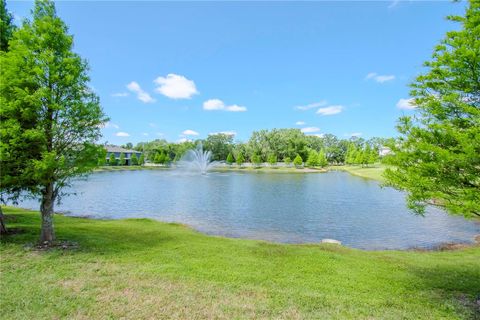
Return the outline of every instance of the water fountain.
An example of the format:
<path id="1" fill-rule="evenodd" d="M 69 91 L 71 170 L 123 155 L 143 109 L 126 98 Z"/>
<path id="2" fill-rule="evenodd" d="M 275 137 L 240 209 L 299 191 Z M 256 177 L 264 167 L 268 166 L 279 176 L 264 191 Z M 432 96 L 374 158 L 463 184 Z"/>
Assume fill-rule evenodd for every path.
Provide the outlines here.
<path id="1" fill-rule="evenodd" d="M 196 146 L 196 149 L 191 149 L 187 151 L 180 161 L 179 165 L 180 167 L 192 172 L 199 172 L 204 176 L 207 172 L 207 171 L 211 169 L 219 163 L 210 159 L 212 155 L 211 151 L 204 151 L 201 143 Z"/>

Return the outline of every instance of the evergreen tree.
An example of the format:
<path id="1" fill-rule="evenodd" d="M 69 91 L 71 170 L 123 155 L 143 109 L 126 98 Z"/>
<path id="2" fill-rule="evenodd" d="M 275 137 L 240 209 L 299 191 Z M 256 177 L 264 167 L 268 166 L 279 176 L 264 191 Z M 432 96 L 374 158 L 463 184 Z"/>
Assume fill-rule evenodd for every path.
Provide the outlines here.
<path id="1" fill-rule="evenodd" d="M 275 166 L 277 163 L 277 156 L 274 154 L 270 154 L 267 160 L 269 161 L 267 162 L 271 165 L 269 166 Z"/>
<path id="2" fill-rule="evenodd" d="M 236 160 L 237 165 L 241 167 L 245 161 L 245 157 L 244 157 L 243 153 L 239 153 Z"/>
<path id="3" fill-rule="evenodd" d="M 130 160 L 130 165 L 136 166 L 137 164 L 138 166 L 138 159 L 135 153 L 132 153 Z"/>
<path id="4" fill-rule="evenodd" d="M 144 165 L 145 161 L 144 154 L 142 153 L 139 158 L 138 164 L 140 165 Z"/>
<path id="5" fill-rule="evenodd" d="M 115 166 L 117 165 L 117 161 L 115 155 L 112 153 L 111 152 L 109 159 L 109 166 Z"/>
<path id="6" fill-rule="evenodd" d="M 0 55 L 0 102 L 1 167 L 1 184 L 9 185 L 12 178 L 26 181 L 35 187 L 28 190 L 30 194 L 41 197 L 41 229 L 40 242 L 50 244 L 55 240 L 53 220 L 54 204 L 60 201 L 73 177 L 87 174 L 97 166 L 99 146 L 95 144 L 101 136 L 100 128 L 107 120 L 100 106 L 98 97 L 89 88 L 88 65 L 79 55 L 73 52 L 73 37 L 67 33 L 67 26 L 57 15 L 53 2 L 36 0 L 32 20 L 24 22 L 23 26 L 13 33 L 13 37 L 8 43 L 8 51 Z M 9 162 L 21 169 L 12 176 L 9 171 L 4 171 L 4 164 Z"/>
<path id="7" fill-rule="evenodd" d="M 126 163 L 125 155 L 122 151 L 122 153 L 120 153 L 119 160 L 119 164 L 120 166 L 124 166 Z"/>
<path id="8" fill-rule="evenodd" d="M 327 158 L 323 149 L 318 153 L 318 154 L 317 158 L 319 166 L 324 167 L 328 164 Z"/>
<path id="9" fill-rule="evenodd" d="M 13 23 L 13 18 L 11 13 L 7 11 L 6 4 L 6 0 L 0 0 L 0 51 L 4 51 L 4 52 L 8 51 L 9 46 L 9 42 L 12 38 L 15 27 Z"/>
<path id="10" fill-rule="evenodd" d="M 306 163 L 307 166 L 312 166 L 310 167 L 318 166 L 318 155 L 316 151 L 312 149 L 313 150 L 310 150 Z"/>
<path id="11" fill-rule="evenodd" d="M 293 164 L 297 167 L 301 167 L 303 165 L 303 161 L 302 157 L 298 154 L 297 154 L 293 161 Z"/>
<path id="12" fill-rule="evenodd" d="M 445 37 L 435 49 L 431 60 L 425 63 L 427 70 L 424 74 L 418 76 L 412 85 L 412 102 L 416 107 L 414 115 L 401 117 L 397 127 L 401 136 L 390 147 L 394 154 L 386 158 L 396 169 L 387 169 L 385 175 L 387 184 L 407 192 L 407 204 L 416 212 L 422 214 L 427 203 L 432 201 L 446 208 L 448 212 L 469 217 L 480 216 L 480 63 L 480 1 L 471 0 L 464 16 L 454 16 L 448 18 L 461 24 L 461 28 L 447 33 Z"/>
<path id="13" fill-rule="evenodd" d="M 283 159 L 284 163 L 288 166 L 290 166 L 292 162 L 291 158 L 287 156 L 288 157 L 286 157 Z"/>
<path id="14" fill-rule="evenodd" d="M 232 153 L 230 152 L 227 157 L 226 162 L 227 164 L 231 165 L 234 161 L 234 159 Z"/>

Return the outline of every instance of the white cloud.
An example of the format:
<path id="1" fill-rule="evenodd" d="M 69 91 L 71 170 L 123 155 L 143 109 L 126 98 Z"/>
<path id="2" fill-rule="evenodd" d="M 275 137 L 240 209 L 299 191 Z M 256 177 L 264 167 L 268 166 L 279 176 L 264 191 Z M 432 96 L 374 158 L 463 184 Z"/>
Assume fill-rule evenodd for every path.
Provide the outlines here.
<path id="1" fill-rule="evenodd" d="M 413 98 L 407 99 L 402 99 L 404 98 L 400 99 L 399 100 L 396 105 L 397 107 L 397 108 L 405 110 L 412 110 L 416 108 L 417 107 L 414 103 L 414 99 Z"/>
<path id="2" fill-rule="evenodd" d="M 117 132 L 115 135 L 118 137 L 129 137 L 130 135 L 126 132 Z"/>
<path id="3" fill-rule="evenodd" d="M 393 75 L 380 75 L 374 72 L 373 72 L 366 74 L 365 80 L 369 80 L 372 79 L 377 82 L 379 83 L 383 83 L 389 81 L 391 81 L 395 79 L 395 76 Z"/>
<path id="4" fill-rule="evenodd" d="M 344 107 L 340 105 L 334 105 L 323 108 L 319 108 L 316 113 L 324 116 L 337 114 L 343 111 Z"/>
<path id="5" fill-rule="evenodd" d="M 178 138 L 177 143 L 183 143 L 189 141 L 191 141 L 185 137 L 183 137 L 179 139 Z"/>
<path id="6" fill-rule="evenodd" d="M 189 135 L 198 136 L 199 134 L 199 133 L 193 130 L 188 129 L 182 132 L 183 135 Z"/>
<path id="7" fill-rule="evenodd" d="M 303 128 L 300 130 L 304 133 L 311 133 L 320 131 L 321 130 L 317 127 L 307 127 Z"/>
<path id="8" fill-rule="evenodd" d="M 299 125 L 304 125 L 307 124 L 303 121 L 298 121 L 294 124 Z"/>
<path id="9" fill-rule="evenodd" d="M 133 81 L 127 85 L 127 89 L 135 93 L 136 93 L 138 99 L 145 103 L 152 103 L 156 101 L 156 100 L 151 97 L 148 93 L 143 90 L 137 82 Z"/>
<path id="10" fill-rule="evenodd" d="M 209 99 L 203 103 L 203 109 L 209 111 L 215 111 L 219 110 L 233 112 L 243 112 L 247 111 L 247 108 L 243 106 L 235 105 L 225 105 L 225 104 L 222 100 L 218 99 Z"/>
<path id="11" fill-rule="evenodd" d="M 231 136 L 235 136 L 237 134 L 236 131 L 223 131 L 219 132 L 213 132 L 208 134 L 211 135 L 216 135 L 221 134 Z"/>
<path id="12" fill-rule="evenodd" d="M 102 128 L 106 128 L 106 129 L 110 128 L 119 129 L 120 127 L 118 125 L 111 122 L 107 122 L 105 123 L 100 127 Z"/>
<path id="13" fill-rule="evenodd" d="M 174 99 L 190 99 L 194 95 L 199 93 L 196 88 L 195 83 L 183 76 L 175 74 L 169 74 L 165 77 L 159 77 L 153 81 L 158 86 L 155 91 L 169 98 Z"/>
<path id="14" fill-rule="evenodd" d="M 295 106 L 294 109 L 301 110 L 303 111 L 319 107 L 327 105 L 327 101 L 323 100 L 318 102 L 317 102 L 302 106 Z"/>
<path id="15" fill-rule="evenodd" d="M 129 93 L 127 92 L 121 92 L 117 93 L 114 93 L 110 96 L 115 97 L 125 97 L 129 95 Z"/>
<path id="16" fill-rule="evenodd" d="M 149 134 L 144 132 L 144 133 L 141 134 L 144 136 L 149 136 Z"/>
<path id="17" fill-rule="evenodd" d="M 222 110 L 226 107 L 225 106 L 224 102 L 218 99 L 209 99 L 203 103 L 203 109 L 211 111 L 212 110 Z"/>

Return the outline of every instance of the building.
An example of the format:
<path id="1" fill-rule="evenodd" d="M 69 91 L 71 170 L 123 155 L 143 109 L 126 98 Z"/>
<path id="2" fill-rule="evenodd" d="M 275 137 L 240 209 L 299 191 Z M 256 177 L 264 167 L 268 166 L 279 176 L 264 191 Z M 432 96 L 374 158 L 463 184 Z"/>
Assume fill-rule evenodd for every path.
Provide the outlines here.
<path id="1" fill-rule="evenodd" d="M 123 153 L 125 156 L 126 165 L 130 165 L 131 163 L 131 158 L 132 154 L 136 154 L 137 159 L 139 159 L 142 154 L 143 153 L 135 150 L 127 149 L 120 147 L 112 145 L 107 145 L 105 146 L 106 152 L 106 163 L 108 164 L 111 155 L 113 154 L 117 161 L 118 162 L 120 158 L 120 154 Z"/>
<path id="2" fill-rule="evenodd" d="M 382 147 L 380 148 L 379 149 L 379 156 L 382 157 L 386 156 L 387 155 L 392 153 L 390 152 L 392 152 L 390 148 L 386 147 Z"/>

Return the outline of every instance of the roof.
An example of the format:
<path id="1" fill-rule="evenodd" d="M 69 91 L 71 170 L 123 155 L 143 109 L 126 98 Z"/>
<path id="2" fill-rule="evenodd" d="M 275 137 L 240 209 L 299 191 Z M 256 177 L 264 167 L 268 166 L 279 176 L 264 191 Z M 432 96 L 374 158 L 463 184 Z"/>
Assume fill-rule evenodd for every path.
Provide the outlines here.
<path id="1" fill-rule="evenodd" d="M 107 152 L 116 153 L 143 153 L 141 152 L 136 150 L 126 149 L 118 146 L 110 145 L 106 145 L 105 148 Z"/>

